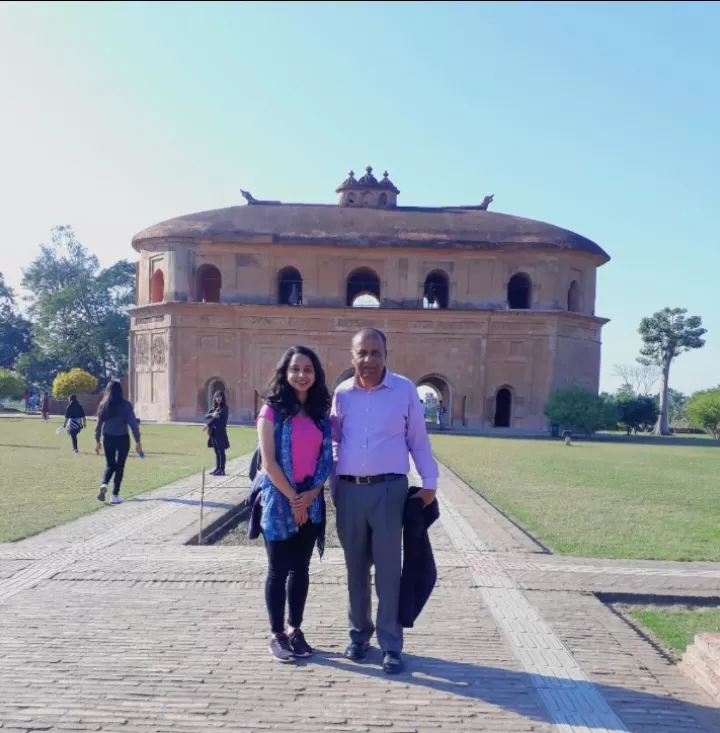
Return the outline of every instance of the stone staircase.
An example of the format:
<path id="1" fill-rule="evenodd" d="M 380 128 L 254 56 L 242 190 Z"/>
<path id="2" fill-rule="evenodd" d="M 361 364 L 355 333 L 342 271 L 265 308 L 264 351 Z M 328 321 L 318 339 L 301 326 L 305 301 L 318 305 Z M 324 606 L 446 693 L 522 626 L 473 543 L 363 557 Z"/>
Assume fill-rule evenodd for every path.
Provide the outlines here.
<path id="1" fill-rule="evenodd" d="M 693 644 L 689 646 L 680 663 L 681 670 L 694 681 L 716 701 L 720 703 L 720 634 L 701 634 L 696 636 Z"/>

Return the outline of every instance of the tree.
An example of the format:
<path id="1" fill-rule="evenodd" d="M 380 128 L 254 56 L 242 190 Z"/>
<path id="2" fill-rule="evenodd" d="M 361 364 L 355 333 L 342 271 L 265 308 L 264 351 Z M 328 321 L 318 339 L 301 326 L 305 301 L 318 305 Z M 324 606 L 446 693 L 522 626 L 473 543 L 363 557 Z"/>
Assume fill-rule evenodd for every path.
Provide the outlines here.
<path id="1" fill-rule="evenodd" d="M 52 229 L 52 241 L 50 245 L 41 245 L 41 253 L 24 272 L 23 285 L 31 294 L 29 311 L 34 320 L 40 358 L 55 358 L 66 369 L 76 365 L 105 381 L 114 376 L 126 374 L 129 331 L 128 308 L 134 304 L 135 270 L 133 263 L 122 260 L 105 269 L 101 268 L 98 259 L 79 243 L 71 227 L 63 226 Z"/>
<path id="2" fill-rule="evenodd" d="M 707 331 L 702 326 L 702 319 L 698 316 L 686 317 L 687 309 L 677 308 L 666 308 L 642 319 L 638 331 L 643 341 L 640 360 L 645 364 L 654 364 L 660 367 L 661 374 L 659 414 L 652 434 L 659 435 L 671 435 L 668 424 L 668 400 L 669 374 L 672 361 L 681 353 L 704 346 L 706 340 L 702 338 Z"/>
<path id="3" fill-rule="evenodd" d="M 65 399 L 72 394 L 91 394 L 97 389 L 98 383 L 98 379 L 94 376 L 78 368 L 74 368 L 67 372 L 58 373 L 53 382 L 52 391 L 53 396 L 57 399 Z"/>
<path id="4" fill-rule="evenodd" d="M 32 343 L 30 323 L 17 312 L 16 302 L 13 290 L 5 282 L 2 273 L 0 273 L 0 368 L 10 369 L 15 367 L 16 361 L 20 355 L 30 350 Z"/>
<path id="5" fill-rule="evenodd" d="M 701 428 L 712 435 L 716 439 L 720 439 L 720 388 L 713 389 L 702 391 L 693 394 L 687 404 L 687 412 L 689 421 L 694 427 Z"/>
<path id="6" fill-rule="evenodd" d="M 0 368 L 0 399 L 20 399 L 24 392 L 23 383 L 20 377 L 16 374 L 8 370 Z"/>
<path id="7" fill-rule="evenodd" d="M 579 429 L 590 435 L 599 429 L 613 424 L 617 425 L 618 418 L 615 406 L 607 399 L 590 390 L 576 386 L 568 386 L 554 391 L 544 409 L 545 414 L 551 422 L 568 429 Z"/>
<path id="8" fill-rule="evenodd" d="M 688 396 L 672 388 L 668 388 L 668 396 L 667 400 L 668 408 L 668 421 L 669 425 L 674 425 L 681 424 L 687 421 L 687 413 L 686 408 Z M 657 406 L 659 411 L 660 398 L 659 394 L 654 397 Z"/>
<path id="9" fill-rule="evenodd" d="M 21 377 L 26 385 L 38 391 L 49 391 L 54 379 L 58 372 L 63 370 L 64 366 L 56 357 L 43 354 L 38 348 L 34 348 L 30 351 L 23 354 L 18 358 L 15 370 Z"/>
<path id="10" fill-rule="evenodd" d="M 658 412 L 658 407 L 654 397 L 645 395 L 639 396 L 632 396 L 625 394 L 619 394 L 615 400 L 619 410 L 619 420 L 625 427 L 628 433 L 637 428 L 654 424 L 657 418 Z"/>
<path id="11" fill-rule="evenodd" d="M 634 365 L 626 365 L 618 364 L 614 365 L 614 376 L 620 377 L 623 381 L 621 390 L 630 394 L 637 395 L 647 395 L 652 394 L 654 388 L 657 383 L 660 376 L 660 369 L 658 365 L 650 363 L 638 363 Z"/>

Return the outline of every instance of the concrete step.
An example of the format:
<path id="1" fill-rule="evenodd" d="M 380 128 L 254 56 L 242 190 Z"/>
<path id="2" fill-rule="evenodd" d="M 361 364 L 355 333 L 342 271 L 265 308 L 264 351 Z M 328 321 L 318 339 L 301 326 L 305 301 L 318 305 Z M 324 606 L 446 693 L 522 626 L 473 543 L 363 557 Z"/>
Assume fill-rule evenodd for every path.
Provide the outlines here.
<path id="1" fill-rule="evenodd" d="M 720 702 L 720 634 L 702 634 L 695 637 L 694 643 L 689 646 L 680 663 L 681 670 L 715 700 Z"/>

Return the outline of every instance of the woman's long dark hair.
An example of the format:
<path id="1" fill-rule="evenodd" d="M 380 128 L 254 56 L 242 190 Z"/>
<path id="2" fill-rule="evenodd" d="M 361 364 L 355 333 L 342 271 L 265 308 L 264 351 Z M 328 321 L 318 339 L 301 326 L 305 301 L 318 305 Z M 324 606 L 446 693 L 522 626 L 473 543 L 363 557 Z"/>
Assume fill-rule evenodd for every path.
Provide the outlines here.
<path id="1" fill-rule="evenodd" d="M 295 391 L 288 382 L 287 373 L 290 362 L 295 355 L 302 355 L 309 358 L 313 366 L 315 374 L 315 380 L 308 392 L 304 407 L 306 414 L 317 424 L 327 418 L 331 404 L 331 397 L 327 387 L 325 373 L 317 356 L 311 349 L 303 346 L 293 346 L 286 351 L 277 363 L 276 370 L 269 383 L 265 398 L 266 403 L 274 409 L 283 420 L 292 417 L 299 413 L 301 406 Z"/>
<path id="2" fill-rule="evenodd" d="M 213 409 L 218 408 L 218 396 L 220 399 L 219 406 L 223 407 L 227 407 L 227 402 L 225 393 L 221 390 L 217 390 L 213 396 Z"/>
<path id="3" fill-rule="evenodd" d="M 120 407 L 124 401 L 124 396 L 121 383 L 117 380 L 112 380 L 107 384 L 104 395 L 100 403 L 98 410 L 98 416 L 103 415 L 105 419 L 115 417 L 119 413 Z"/>

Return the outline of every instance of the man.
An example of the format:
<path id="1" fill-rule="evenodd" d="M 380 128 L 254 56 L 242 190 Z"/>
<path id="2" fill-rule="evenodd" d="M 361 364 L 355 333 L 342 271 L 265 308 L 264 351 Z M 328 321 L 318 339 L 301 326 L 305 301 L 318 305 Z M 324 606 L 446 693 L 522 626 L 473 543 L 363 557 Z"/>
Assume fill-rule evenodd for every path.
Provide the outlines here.
<path id="1" fill-rule="evenodd" d="M 446 407 L 441 398 L 437 405 L 437 417 L 439 429 L 442 431 L 445 427 Z"/>
<path id="2" fill-rule="evenodd" d="M 339 385 L 334 394 L 331 415 L 335 461 L 334 499 L 336 504 L 338 533 L 345 557 L 349 595 L 349 633 L 351 642 L 345 653 L 346 658 L 360 662 L 367 656 L 370 640 L 375 630 L 383 653 L 383 670 L 390 675 L 402 672 L 403 629 L 397 617 L 402 566 L 401 545 L 403 515 L 408 494 L 409 455 L 413 458 L 422 480 L 422 489 L 412 499 L 428 505 L 434 500 L 438 477 L 438 467 L 433 455 L 415 385 L 409 380 L 386 369 L 387 346 L 384 334 L 376 329 L 362 329 L 352 339 L 351 356 L 356 375 Z M 374 563 L 378 602 L 376 629 L 371 618 L 370 567 Z"/>

